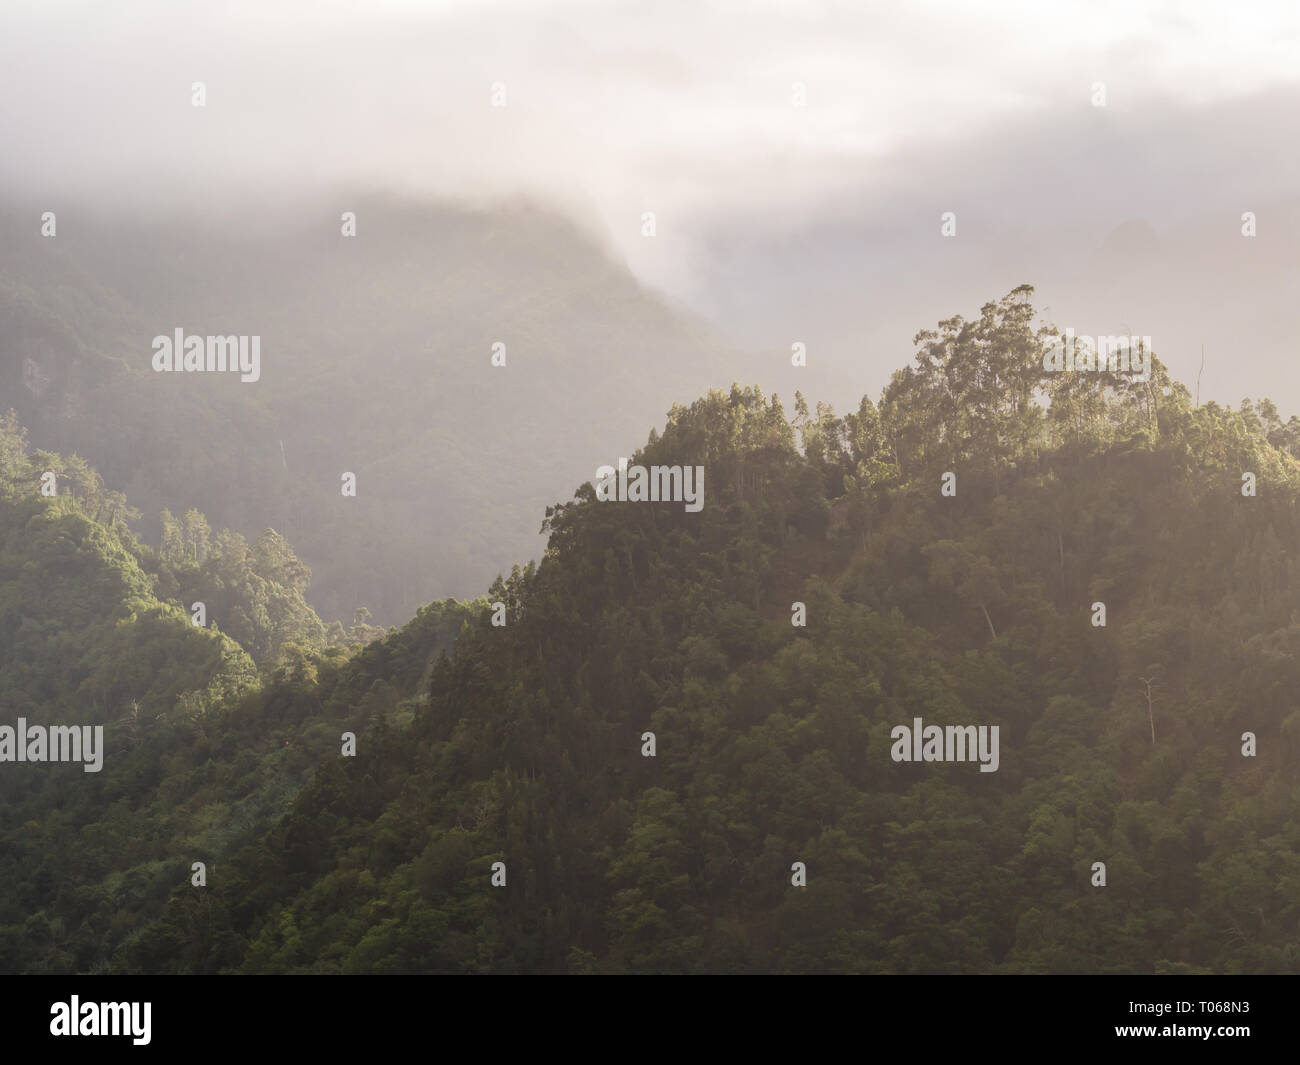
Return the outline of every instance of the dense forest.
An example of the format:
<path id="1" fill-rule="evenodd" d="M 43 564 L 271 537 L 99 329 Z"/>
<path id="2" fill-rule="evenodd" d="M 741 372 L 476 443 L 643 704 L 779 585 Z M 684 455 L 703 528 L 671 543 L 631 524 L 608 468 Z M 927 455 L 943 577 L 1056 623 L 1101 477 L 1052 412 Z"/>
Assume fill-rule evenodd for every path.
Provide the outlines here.
<path id="1" fill-rule="evenodd" d="M 673 408 L 632 461 L 706 467 L 706 505 L 599 502 L 590 483 L 545 512 L 546 553 L 470 602 L 436 601 L 399 630 L 324 625 L 306 603 L 308 572 L 282 534 L 213 533 L 200 513 L 159 516 L 152 544 L 133 534 L 131 500 L 107 491 L 84 461 L 31 450 L 12 416 L 0 436 L 0 684 L 9 716 L 106 723 L 109 751 L 97 775 L 72 765 L 6 766 L 0 776 L 0 969 L 27 972 L 1300 972 L 1300 715 L 1291 696 L 1300 684 L 1300 420 L 1283 421 L 1272 403 L 1201 404 L 1153 358 L 1150 375 L 1043 372 L 1042 353 L 1056 331 L 1038 321 L 1029 286 L 917 335 L 915 361 L 850 414 L 737 386 Z M 1000 768 L 893 761 L 890 730 L 913 719 L 1001 728 Z M 68 489 L 41 496 L 46 470 Z M 193 624 L 192 602 L 205 602 L 208 627 Z"/>

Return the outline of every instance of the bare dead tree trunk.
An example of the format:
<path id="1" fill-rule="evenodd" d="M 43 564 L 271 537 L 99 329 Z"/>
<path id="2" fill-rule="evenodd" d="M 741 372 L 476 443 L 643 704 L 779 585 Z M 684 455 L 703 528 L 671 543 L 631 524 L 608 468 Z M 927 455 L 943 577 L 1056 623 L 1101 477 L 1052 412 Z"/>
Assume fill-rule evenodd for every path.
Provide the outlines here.
<path id="1" fill-rule="evenodd" d="M 989 628 L 992 637 L 995 641 L 997 638 L 997 634 L 990 616 L 983 603 L 979 603 L 980 608 L 983 613 Z"/>
<path id="2" fill-rule="evenodd" d="M 1153 689 L 1156 685 L 1156 678 L 1152 677 L 1148 678 L 1139 678 L 1145 689 L 1145 693 L 1150 723 L 1151 735 L 1153 747 L 1156 741 L 1153 711 Z"/>
<path id="3" fill-rule="evenodd" d="M 1066 586 L 1062 530 L 1058 527 L 1058 553 L 1060 568 L 1061 589 L 1064 594 Z"/>
<path id="4" fill-rule="evenodd" d="M 1201 378 L 1205 363 L 1204 346 L 1202 343 L 1201 348 L 1201 355 L 1202 355 L 1200 367 L 1198 371 L 1196 390 L 1196 409 L 1199 409 L 1199 394 Z"/>

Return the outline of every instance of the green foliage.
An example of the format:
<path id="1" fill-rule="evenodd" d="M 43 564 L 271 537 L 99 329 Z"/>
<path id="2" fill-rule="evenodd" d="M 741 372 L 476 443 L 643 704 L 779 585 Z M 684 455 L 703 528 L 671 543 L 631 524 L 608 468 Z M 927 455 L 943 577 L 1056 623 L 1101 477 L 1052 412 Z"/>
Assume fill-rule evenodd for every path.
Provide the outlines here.
<path id="1" fill-rule="evenodd" d="M 191 720 L 154 694 L 159 719 L 66 809 L 48 789 L 4 796 L 0 935 L 9 967 L 25 971 L 308 972 L 1300 972 L 1300 831 L 1294 818 L 1300 726 L 1291 695 L 1300 684 L 1299 473 L 1291 435 L 1270 404 L 1197 408 L 1156 362 L 1149 383 L 1043 377 L 1028 289 L 1018 289 L 970 323 L 955 318 L 918 337 L 918 362 L 848 418 L 797 397 L 793 424 L 776 398 L 738 386 L 675 409 L 633 462 L 706 466 L 707 505 L 696 515 L 677 505 L 599 503 L 589 485 L 546 512 L 546 556 L 499 579 L 482 601 L 432 604 L 404 628 L 359 649 L 314 652 L 302 630 L 281 636 L 268 680 Z M 1001 768 L 892 762 L 890 728 L 911 720 L 1001 727 Z M 24 551 L 77 559 L 69 515 L 6 499 L 14 514 L 4 556 L 22 605 Z M 89 571 L 66 587 L 47 578 L 51 602 L 110 612 L 148 591 L 146 571 L 122 563 L 107 584 Z M 180 585 L 227 561 L 239 546 L 213 539 L 203 560 L 174 557 L 194 525 L 169 519 L 160 565 Z M 248 573 L 291 594 L 304 575 L 279 539 L 245 550 Z M 39 642 L 49 620 L 5 603 L 3 632 Z M 207 889 L 188 886 L 189 860 L 216 863 Z M 358 734 L 357 757 L 339 758 L 338 732 Z M 45 665 L 27 677 L 32 702 L 44 699 Z M 940 495 L 940 473 L 958 472 L 958 495 Z M 1257 734 L 1259 757 L 1241 757 L 1242 732 Z M 808 887 L 791 886 L 793 862 L 807 863 Z M 790 625 L 793 602 L 807 604 L 807 628 Z M 489 886 L 495 861 L 507 863 L 507 886 Z M 1094 861 L 1107 863 L 1107 887 L 1091 886 Z M 1239 492 L 1245 470 L 1258 476 L 1256 497 Z M 1106 603 L 1106 627 L 1090 624 L 1093 602 Z M 656 733 L 656 758 L 641 756 L 644 732 Z M 1144 678 L 1154 679 L 1152 742 Z M 507 625 L 491 624 L 494 601 L 506 604 Z"/>

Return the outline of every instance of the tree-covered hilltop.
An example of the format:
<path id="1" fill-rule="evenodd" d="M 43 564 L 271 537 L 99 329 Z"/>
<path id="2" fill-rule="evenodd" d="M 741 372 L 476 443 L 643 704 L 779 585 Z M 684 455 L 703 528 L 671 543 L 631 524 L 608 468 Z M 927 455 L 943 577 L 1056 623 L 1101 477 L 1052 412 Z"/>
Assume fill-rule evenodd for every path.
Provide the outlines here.
<path id="1" fill-rule="evenodd" d="M 0 699 L 8 712 L 49 720 L 65 713 L 82 722 L 116 720 L 134 705 L 162 713 L 187 696 L 202 702 L 236 694 L 256 681 L 256 666 L 239 644 L 217 630 L 195 627 L 184 604 L 159 597 L 159 575 L 150 572 L 150 552 L 130 533 L 125 521 L 137 515 L 119 493 L 105 492 L 97 475 L 83 460 L 28 449 L 24 433 L 11 412 L 0 420 Z"/>
<path id="2" fill-rule="evenodd" d="M 128 525 L 142 516 L 121 493 L 107 490 L 97 472 L 82 457 L 31 449 L 13 411 L 0 418 L 0 500 L 12 506 L 0 530 L 12 539 L 11 562 L 26 579 L 14 586 L 29 613 L 47 612 L 57 624 L 73 627 L 105 623 L 123 606 L 126 593 L 161 600 L 149 609 L 166 604 L 201 628 L 223 632 L 265 668 L 274 664 L 291 645 L 319 653 L 327 647 L 364 643 L 384 631 L 366 623 L 366 611 L 358 611 L 350 630 L 336 622 L 326 626 L 306 601 L 311 574 L 282 535 L 268 528 L 251 544 L 228 528 L 213 532 L 204 514 L 191 508 L 178 520 L 165 508 L 160 515 L 161 539 L 156 548 L 141 542 Z M 103 557 L 83 550 L 76 564 L 59 553 L 69 540 L 89 540 L 102 549 Z M 57 588 L 54 604 L 45 603 L 51 588 Z M 177 675 L 188 679 L 191 673 L 182 663 Z M 191 614 L 195 604 L 203 604 L 197 620 Z M 41 518 L 37 525 L 27 525 L 32 515 Z"/>
<path id="3" fill-rule="evenodd" d="M 351 631 L 323 625 L 302 598 L 309 575 L 282 538 L 269 530 L 251 547 L 226 530 L 212 536 L 203 515 L 191 510 L 181 523 L 165 515 L 163 543 L 156 549 L 141 543 L 126 526 L 137 514 L 120 494 L 106 491 L 97 473 L 80 458 L 33 450 L 11 412 L 0 421 L 0 726 L 15 728 L 20 717 L 33 725 L 103 726 L 102 768 L 88 774 L 82 765 L 0 762 L 0 971 L 97 971 L 163 907 L 185 856 L 218 862 L 233 841 L 267 832 L 329 749 L 338 750 L 335 718 L 358 724 L 396 703 L 383 683 L 331 700 L 331 681 L 365 640 L 383 633 L 360 618 Z M 447 646 L 468 607 L 429 607 L 393 645 L 422 639 L 419 667 L 440 646 Z M 311 678 L 321 701 L 296 702 L 296 686 Z M 390 648 L 383 660 L 396 681 L 404 680 Z M 202 600 L 209 625 L 196 626 L 191 608 Z M 381 652 L 366 649 L 358 660 L 376 663 Z"/>
<path id="4" fill-rule="evenodd" d="M 1028 287 L 919 336 L 916 363 L 845 417 L 796 397 L 792 418 L 777 399 L 740 386 L 673 409 L 633 463 L 705 466 L 707 504 L 599 502 L 590 484 L 547 512 L 548 550 L 539 565 L 516 569 L 474 606 L 438 606 L 349 658 L 303 654 L 266 686 L 205 716 L 204 731 L 157 738 L 165 757 L 106 761 L 99 787 L 131 786 L 142 814 L 118 838 L 151 840 L 149 888 L 88 876 L 49 909 L 29 861 L 5 867 L 4 953 L 13 968 L 185 972 L 485 971 L 1300 972 L 1298 795 L 1300 636 L 1298 421 L 1283 423 L 1270 403 L 1198 407 L 1155 359 L 1148 381 L 1100 373 L 1043 374 L 1041 354 L 1053 331 L 1036 325 Z M 999 726 L 1000 766 L 893 762 L 891 729 L 919 717 L 929 724 Z M 68 876 L 86 832 L 74 817 L 33 806 L 0 824 L 31 817 L 47 835 L 40 853 Z M 290 758 L 309 780 L 272 826 L 268 801 L 237 822 L 244 773 L 271 789 Z M 220 856 L 204 888 L 190 886 L 188 867 L 205 847 Z M 340 756 L 340 730 L 357 733 L 356 757 Z M 792 885 L 793 863 L 805 863 L 807 887 Z M 181 794 L 189 820 L 167 821 Z M 445 635 L 468 617 L 449 656 Z"/>

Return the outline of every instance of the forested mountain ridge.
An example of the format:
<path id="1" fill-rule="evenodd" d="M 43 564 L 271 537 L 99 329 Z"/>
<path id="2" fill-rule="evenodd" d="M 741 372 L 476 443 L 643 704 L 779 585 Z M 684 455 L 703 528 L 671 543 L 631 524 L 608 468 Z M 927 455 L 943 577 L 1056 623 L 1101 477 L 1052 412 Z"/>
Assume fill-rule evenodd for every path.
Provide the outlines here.
<path id="1" fill-rule="evenodd" d="M 100 768 L 87 774 L 80 765 L 18 765 L 9 751 L 0 770 L 0 965 L 6 971 L 94 970 L 168 896 L 178 842 L 220 851 L 223 841 L 272 824 L 319 759 L 306 713 L 281 726 L 275 696 L 285 677 L 330 675 L 361 643 L 383 633 L 360 618 L 351 630 L 323 625 L 302 597 L 310 575 L 278 533 L 267 529 L 252 546 L 227 529 L 213 534 L 202 514 L 190 510 L 181 521 L 163 513 L 163 542 L 155 549 L 137 539 L 126 524 L 139 514 L 120 493 L 106 490 L 96 471 L 78 457 L 31 449 L 12 412 L 0 419 L 0 701 L 5 711 L 0 726 L 100 726 L 105 733 Z M 450 621 L 438 628 L 424 656 L 449 636 Z M 367 712 L 365 699 L 349 701 L 348 712 Z M 205 624 L 196 625 L 195 604 L 202 604 Z M 214 723 L 220 721 L 221 740 L 214 752 Z M 442 613 L 431 607 L 422 623 Z"/>
<path id="2" fill-rule="evenodd" d="M 159 600 L 157 575 L 146 572 L 147 554 L 125 526 L 133 511 L 122 495 L 104 491 L 94 471 L 81 460 L 38 451 L 29 456 L 24 433 L 11 414 L 0 420 L 0 520 L 2 581 L 0 588 L 0 673 L 6 706 L 38 715 L 61 709 L 102 721 L 126 700 L 168 707 L 185 692 L 214 687 L 214 697 L 237 693 L 256 679 L 255 664 L 238 644 L 216 631 L 195 627 L 180 603 Z"/>
<path id="3" fill-rule="evenodd" d="M 185 787 L 196 804 L 233 802 L 224 777 L 242 770 L 274 782 L 283 756 L 311 777 L 272 826 L 264 802 L 246 829 L 166 841 L 171 824 L 151 818 L 160 857 L 149 890 L 103 898 L 104 882 L 59 892 L 55 914 L 38 906 L 30 864 L 11 864 L 5 953 L 17 968 L 184 972 L 485 971 L 1300 972 L 1300 822 L 1296 820 L 1300 719 L 1292 698 L 1300 677 L 1298 420 L 1283 424 L 1271 403 L 1198 407 L 1155 359 L 1148 380 L 1107 373 L 1043 374 L 1041 353 L 1053 330 L 1036 326 L 1028 287 L 918 336 L 916 362 L 846 417 L 797 397 L 792 420 L 778 399 L 739 386 L 675 409 L 632 462 L 706 468 L 706 506 L 695 514 L 674 503 L 602 503 L 590 484 L 547 512 L 548 549 L 540 564 L 516 569 L 473 606 L 435 604 L 404 629 L 353 654 L 302 654 L 253 694 L 212 707 L 188 733 L 156 738 L 169 758 L 136 793 Z M 891 729 L 919 717 L 930 723 L 1000 727 L 1000 766 L 894 762 Z M 192 887 L 186 870 L 201 848 L 216 864 L 205 888 Z M 44 845 L 66 862 L 74 821 Z M 356 732 L 356 757 L 339 755 L 341 729 Z M 442 654 L 448 623 L 461 629 L 450 656 Z M 792 884 L 792 864 L 805 863 L 807 887 Z M 117 935 L 95 937 L 111 910 Z M 59 937 L 93 945 L 59 953 Z M 129 770 L 107 761 L 103 784 Z M 266 738 L 293 737 L 290 757 Z"/>

